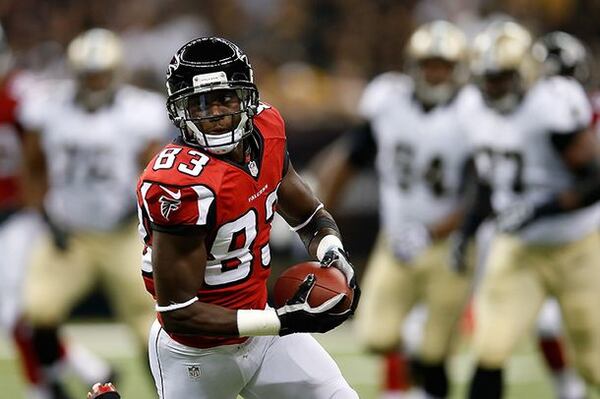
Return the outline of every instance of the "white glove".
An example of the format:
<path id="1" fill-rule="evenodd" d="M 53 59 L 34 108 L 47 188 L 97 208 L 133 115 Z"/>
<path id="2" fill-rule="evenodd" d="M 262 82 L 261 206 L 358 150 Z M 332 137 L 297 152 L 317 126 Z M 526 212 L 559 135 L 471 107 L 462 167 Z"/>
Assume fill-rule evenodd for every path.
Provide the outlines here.
<path id="1" fill-rule="evenodd" d="M 324 256 L 320 263 L 321 263 L 322 267 L 335 267 L 341 271 L 345 275 L 347 283 L 350 288 L 356 288 L 357 286 L 355 276 L 354 268 L 349 261 L 346 253 L 342 248 L 334 247 L 327 251 Z"/>
<path id="2" fill-rule="evenodd" d="M 410 263 L 416 258 L 421 255 L 424 250 L 428 248 L 431 243 L 431 237 L 427 227 L 422 224 L 406 224 L 396 227 L 397 233 L 390 237 L 392 250 L 397 258 L 403 262 Z"/>
<path id="3" fill-rule="evenodd" d="M 512 233 L 519 230 L 534 219 L 535 215 L 535 206 L 526 201 L 520 201 L 512 204 L 496 216 L 496 224 L 499 231 L 506 233 Z"/>

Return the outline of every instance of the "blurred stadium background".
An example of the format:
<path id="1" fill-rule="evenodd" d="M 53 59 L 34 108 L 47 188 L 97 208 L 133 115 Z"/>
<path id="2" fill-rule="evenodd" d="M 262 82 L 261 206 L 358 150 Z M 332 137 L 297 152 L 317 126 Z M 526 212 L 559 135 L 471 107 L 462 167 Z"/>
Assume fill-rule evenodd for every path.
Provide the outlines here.
<path id="1" fill-rule="evenodd" d="M 64 49 L 79 32 L 92 27 L 105 27 L 120 33 L 125 43 L 128 81 L 163 93 L 165 68 L 175 50 L 188 40 L 199 35 L 221 35 L 238 43 L 250 55 L 262 100 L 277 105 L 287 122 L 289 149 L 297 168 L 301 169 L 323 148 L 356 122 L 355 107 L 362 90 L 371 77 L 385 71 L 403 69 L 403 45 L 416 25 L 434 19 L 447 19 L 458 24 L 472 37 L 491 18 L 515 18 L 538 35 L 553 30 L 564 30 L 582 39 L 593 55 L 600 53 L 600 2 L 596 0 L 245 0 L 4 0 L 0 2 L 0 20 L 19 67 L 49 79 L 66 75 Z M 153 392 L 130 348 L 128 332 L 120 325 L 102 322 L 110 314 L 103 297 L 95 293 L 76 309 L 74 322 L 68 325 L 67 334 L 71 340 L 81 342 L 122 368 L 122 385 L 125 398 L 151 398 Z M 373 173 L 367 171 L 350 189 L 336 217 L 360 272 L 363 267 L 377 230 L 377 191 Z M 361 352 L 348 326 L 319 338 L 339 362 L 350 383 L 357 388 L 362 398 L 376 398 L 379 363 Z M 551 398 L 550 384 L 542 365 L 529 342 L 525 341 L 509 367 L 510 398 Z M 0 398 L 21 398 L 21 379 L 9 339 L 0 339 Z M 303 254 L 283 231 L 274 233 L 275 268 L 297 261 Z M 458 387 L 453 397 L 461 397 L 471 365 L 468 351 L 459 351 L 452 364 L 451 374 Z M 598 71 L 594 67 L 589 89 L 594 90 L 598 83 Z M 70 388 L 82 398 L 87 387 L 74 384 Z"/>

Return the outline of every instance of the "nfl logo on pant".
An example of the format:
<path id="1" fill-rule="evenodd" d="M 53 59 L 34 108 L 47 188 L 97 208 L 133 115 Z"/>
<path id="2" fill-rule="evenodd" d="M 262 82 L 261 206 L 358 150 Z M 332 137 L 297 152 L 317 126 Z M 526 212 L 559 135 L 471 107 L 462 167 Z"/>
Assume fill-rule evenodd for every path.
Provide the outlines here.
<path id="1" fill-rule="evenodd" d="M 201 371 L 198 365 L 191 365 L 190 367 L 189 365 L 187 369 L 188 373 L 188 377 L 192 379 L 198 379 L 200 376 L 201 378 Z"/>

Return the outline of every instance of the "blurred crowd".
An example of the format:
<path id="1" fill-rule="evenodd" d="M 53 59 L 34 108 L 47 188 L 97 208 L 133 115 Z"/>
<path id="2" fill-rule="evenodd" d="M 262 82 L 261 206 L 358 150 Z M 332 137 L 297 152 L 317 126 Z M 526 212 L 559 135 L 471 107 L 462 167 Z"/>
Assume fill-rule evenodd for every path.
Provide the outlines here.
<path id="1" fill-rule="evenodd" d="M 92 27 L 105 27 L 121 33 L 125 41 L 130 80 L 138 85 L 162 91 L 165 67 L 174 51 L 184 42 L 195 36 L 209 34 L 221 35 L 237 42 L 250 54 L 263 100 L 277 104 L 288 121 L 291 133 L 319 130 L 337 131 L 352 123 L 358 98 L 366 82 L 378 73 L 402 68 L 404 57 L 401 50 L 416 25 L 434 19 L 446 19 L 454 22 L 473 35 L 487 18 L 504 15 L 512 16 L 539 34 L 558 29 L 570 32 L 581 38 L 596 53 L 600 47 L 599 29 L 595 16 L 600 15 L 600 3 L 593 0 L 406 0 L 333 0 L 329 1 L 309 0 L 204 0 L 200 2 L 188 0 L 91 0 L 87 1 L 65 0 L 5 0 L 0 3 L 0 20 L 21 65 L 51 75 L 64 73 L 63 53 L 66 46 L 79 32 Z"/>

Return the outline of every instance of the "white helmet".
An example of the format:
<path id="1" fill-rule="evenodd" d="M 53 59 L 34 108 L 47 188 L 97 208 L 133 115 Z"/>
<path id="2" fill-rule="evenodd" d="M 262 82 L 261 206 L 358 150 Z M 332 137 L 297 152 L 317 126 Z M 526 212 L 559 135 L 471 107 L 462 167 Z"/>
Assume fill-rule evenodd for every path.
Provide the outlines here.
<path id="1" fill-rule="evenodd" d="M 537 65 L 532 56 L 531 50 L 532 44 L 532 38 L 529 32 L 521 25 L 511 21 L 499 21 L 492 24 L 475 38 L 472 49 L 470 68 L 472 73 L 479 84 L 485 99 L 489 106 L 502 113 L 512 112 L 520 102 L 522 97 L 527 89 L 535 79 L 537 74 Z M 513 80 L 510 90 L 498 96 L 493 96 L 486 90 L 485 85 L 486 80 L 504 74 L 510 74 Z"/>
<path id="2" fill-rule="evenodd" d="M 89 109 L 95 109 L 107 102 L 113 95 L 123 66 L 123 47 L 120 38 L 114 33 L 105 29 L 95 28 L 79 34 L 69 45 L 67 51 L 67 58 L 70 68 L 80 80 L 79 98 Z M 87 75 L 107 73 L 108 83 L 98 88 L 86 87 L 84 80 Z"/>
<path id="3" fill-rule="evenodd" d="M 460 86 L 466 81 L 467 73 L 464 63 L 467 53 L 467 41 L 463 32 L 455 25 L 447 21 L 438 20 L 420 26 L 411 36 L 407 46 L 407 55 L 410 62 L 409 67 L 415 82 L 415 96 L 426 105 L 435 105 L 446 102 L 452 98 Z M 442 82 L 432 83 L 425 78 L 420 64 L 425 60 L 438 59 L 453 64 L 453 71 L 450 79 Z"/>
<path id="4" fill-rule="evenodd" d="M 122 65 L 123 61 L 123 50 L 120 38 L 114 33 L 108 30 L 99 28 L 95 28 L 80 34 L 68 45 L 67 56 L 70 67 L 77 73 L 93 72 L 119 69 Z"/>

